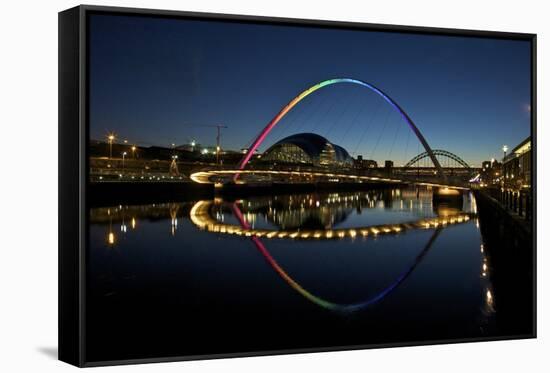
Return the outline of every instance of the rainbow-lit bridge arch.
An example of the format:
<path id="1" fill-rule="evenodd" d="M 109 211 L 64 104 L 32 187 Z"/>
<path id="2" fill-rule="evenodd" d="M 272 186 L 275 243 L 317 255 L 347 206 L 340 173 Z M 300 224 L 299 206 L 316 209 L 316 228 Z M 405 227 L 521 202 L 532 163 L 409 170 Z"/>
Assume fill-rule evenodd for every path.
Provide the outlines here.
<path id="1" fill-rule="evenodd" d="M 391 97 L 375 86 L 369 83 L 359 80 L 351 78 L 335 78 L 323 81 L 307 89 L 294 98 L 270 121 L 253 142 L 240 162 L 238 166 L 238 170 L 243 170 L 256 150 L 265 139 L 269 133 L 282 118 L 295 106 L 306 97 L 312 93 L 324 87 L 340 83 L 347 83 L 356 84 L 367 88 L 380 96 L 391 105 L 394 109 L 398 111 L 414 133 L 425 149 L 433 163 L 439 176 L 445 180 L 445 175 L 439 162 L 423 135 L 408 115 Z M 236 173 L 234 177 L 235 182 L 239 177 L 240 173 Z"/>

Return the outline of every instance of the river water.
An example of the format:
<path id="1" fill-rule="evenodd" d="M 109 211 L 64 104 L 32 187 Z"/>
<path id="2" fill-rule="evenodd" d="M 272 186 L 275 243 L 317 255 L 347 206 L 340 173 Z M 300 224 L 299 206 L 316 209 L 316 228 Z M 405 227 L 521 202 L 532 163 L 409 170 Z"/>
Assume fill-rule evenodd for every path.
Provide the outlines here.
<path id="1" fill-rule="evenodd" d="M 480 231 L 475 198 L 468 191 L 449 201 L 437 202 L 429 188 L 398 188 L 350 192 L 317 193 L 192 201 L 130 206 L 122 205 L 91 209 L 87 266 L 87 360 L 98 361 L 141 358 L 325 348 L 492 337 L 507 335 L 507 326 L 497 322 L 499 310 L 491 279 L 493 267 Z"/>

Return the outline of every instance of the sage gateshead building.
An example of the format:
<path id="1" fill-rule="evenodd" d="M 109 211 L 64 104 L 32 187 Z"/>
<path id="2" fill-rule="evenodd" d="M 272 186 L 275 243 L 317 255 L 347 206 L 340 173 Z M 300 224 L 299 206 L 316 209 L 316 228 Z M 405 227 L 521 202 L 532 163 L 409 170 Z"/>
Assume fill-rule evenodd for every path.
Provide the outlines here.
<path id="1" fill-rule="evenodd" d="M 286 137 L 274 144 L 264 152 L 260 159 L 263 162 L 274 164 L 306 165 L 320 167 L 353 167 L 353 159 L 343 147 L 332 143 L 322 136 L 312 133 L 300 133 Z"/>

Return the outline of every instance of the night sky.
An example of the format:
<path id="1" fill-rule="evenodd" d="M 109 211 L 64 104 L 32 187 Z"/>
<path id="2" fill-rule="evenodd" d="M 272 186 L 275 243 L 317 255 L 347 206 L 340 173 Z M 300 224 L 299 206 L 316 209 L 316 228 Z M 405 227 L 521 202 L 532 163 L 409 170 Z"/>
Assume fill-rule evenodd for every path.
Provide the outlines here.
<path id="1" fill-rule="evenodd" d="M 412 118 L 433 148 L 451 151 L 475 166 L 483 160 L 502 157 L 501 145 L 515 146 L 530 134 L 530 46 L 528 41 L 517 41 L 296 27 L 182 20 L 158 18 L 93 15 L 90 20 L 90 134 L 92 139 L 104 139 L 108 132 L 116 132 L 118 139 L 145 146 L 189 143 L 193 139 L 204 145 L 215 145 L 215 129 L 199 125 L 223 124 L 230 127 L 222 132 L 222 148 L 238 150 L 247 146 L 268 122 L 298 93 L 323 80 L 339 77 L 360 79 L 373 84 L 391 96 Z M 279 123 L 261 147 L 261 151 L 283 137 L 300 132 L 315 132 L 344 147 L 354 156 L 359 154 L 376 160 L 393 159 L 398 166 L 424 150 L 397 113 L 377 95 L 361 87 L 349 84 L 339 84 L 321 89 L 305 99 Z"/>

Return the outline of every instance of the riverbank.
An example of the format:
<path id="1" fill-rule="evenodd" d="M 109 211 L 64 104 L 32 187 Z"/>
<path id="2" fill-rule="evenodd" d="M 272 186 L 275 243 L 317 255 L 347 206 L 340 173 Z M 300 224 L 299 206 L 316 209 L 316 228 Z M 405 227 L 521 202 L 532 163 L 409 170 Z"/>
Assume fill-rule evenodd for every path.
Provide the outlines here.
<path id="1" fill-rule="evenodd" d="M 134 204 L 151 203 L 170 202 L 179 201 L 177 202 L 191 201 L 199 199 L 211 199 L 214 195 L 214 184 L 199 184 L 192 182 L 186 182 L 162 181 L 160 182 L 98 182 L 89 184 L 87 194 L 90 207 L 97 207 L 124 204 Z"/>
<path id="2" fill-rule="evenodd" d="M 403 187 L 406 184 L 358 183 L 298 183 L 242 184 L 225 185 L 220 188 L 215 188 L 213 184 L 201 184 L 187 181 L 135 182 L 109 182 L 94 182 L 89 184 L 88 196 L 90 207 L 97 207 L 124 204 L 133 204 L 194 201 L 202 199 L 212 199 L 217 195 L 226 198 L 239 198 L 255 196 L 276 195 L 322 192 L 342 192 Z"/>
<path id="3" fill-rule="evenodd" d="M 536 309 L 534 301 L 536 289 L 535 283 L 536 255 L 533 237 L 533 223 L 517 217 L 510 213 L 497 201 L 482 191 L 476 190 L 474 193 L 478 210 L 479 226 L 483 239 L 482 249 L 487 258 L 488 275 L 493 283 L 495 306 L 498 318 L 503 325 L 509 325 L 512 329 L 505 331 L 511 335 L 523 335 L 527 337 L 532 337 L 536 334 L 534 313 Z"/>

